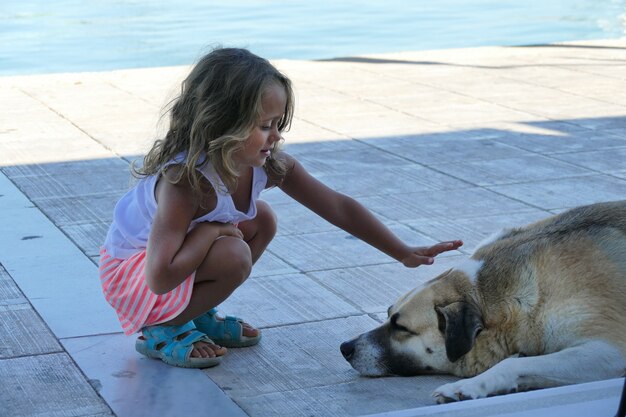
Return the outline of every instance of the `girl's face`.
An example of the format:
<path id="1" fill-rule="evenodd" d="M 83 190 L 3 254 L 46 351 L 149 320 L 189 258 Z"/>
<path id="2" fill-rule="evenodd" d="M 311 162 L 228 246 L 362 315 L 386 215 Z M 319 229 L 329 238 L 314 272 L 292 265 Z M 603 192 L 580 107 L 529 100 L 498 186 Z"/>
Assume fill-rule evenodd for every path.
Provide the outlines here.
<path id="1" fill-rule="evenodd" d="M 270 155 L 275 143 L 282 139 L 277 127 L 279 121 L 283 116 L 285 111 L 287 96 L 284 87 L 276 82 L 270 86 L 263 95 L 262 100 L 262 110 L 260 119 L 245 143 L 243 148 L 235 153 L 233 159 L 242 168 L 248 166 L 255 166 L 259 167 L 263 166 Z"/>

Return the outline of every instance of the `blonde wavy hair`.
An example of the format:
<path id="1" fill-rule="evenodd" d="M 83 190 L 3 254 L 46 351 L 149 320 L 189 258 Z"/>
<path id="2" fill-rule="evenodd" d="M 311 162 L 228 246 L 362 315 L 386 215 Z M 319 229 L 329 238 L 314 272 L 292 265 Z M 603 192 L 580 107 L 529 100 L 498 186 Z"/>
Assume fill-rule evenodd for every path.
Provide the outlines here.
<path id="1" fill-rule="evenodd" d="M 180 95 L 171 103 L 169 127 L 164 139 L 157 140 L 145 156 L 141 167 L 132 166 L 133 173 L 139 177 L 161 174 L 165 164 L 181 153 L 187 155 L 178 174 L 169 180 L 177 184 L 185 175 L 199 198 L 202 192 L 200 181 L 203 175 L 196 169 L 209 161 L 230 193 L 235 191 L 239 174 L 233 160 L 233 155 L 244 146 L 246 140 L 260 121 L 263 95 L 273 84 L 284 86 L 287 98 L 284 115 L 278 123 L 278 130 L 282 132 L 290 128 L 294 110 L 294 95 L 290 80 L 266 60 L 245 49 L 233 48 L 216 48 L 200 59 L 182 84 Z M 286 174 L 286 167 L 279 146 L 275 146 L 264 167 L 270 178 L 278 182 Z"/>

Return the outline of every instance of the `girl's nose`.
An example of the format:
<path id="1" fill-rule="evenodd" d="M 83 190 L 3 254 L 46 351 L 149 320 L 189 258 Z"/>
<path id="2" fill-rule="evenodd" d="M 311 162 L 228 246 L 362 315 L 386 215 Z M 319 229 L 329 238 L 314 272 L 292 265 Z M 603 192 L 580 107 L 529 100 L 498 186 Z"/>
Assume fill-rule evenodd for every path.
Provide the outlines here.
<path id="1" fill-rule="evenodd" d="M 280 133 L 276 127 L 274 127 L 271 132 L 270 137 L 270 141 L 275 142 L 280 141 L 282 137 Z"/>

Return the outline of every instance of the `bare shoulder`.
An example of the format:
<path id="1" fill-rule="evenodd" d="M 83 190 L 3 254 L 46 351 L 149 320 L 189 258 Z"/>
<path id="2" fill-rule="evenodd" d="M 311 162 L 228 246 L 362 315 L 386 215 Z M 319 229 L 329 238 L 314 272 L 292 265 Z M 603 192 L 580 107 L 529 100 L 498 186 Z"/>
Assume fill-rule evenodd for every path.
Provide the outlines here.
<path id="1" fill-rule="evenodd" d="M 281 182 L 277 185 L 284 191 L 290 194 L 295 190 L 306 190 L 312 186 L 311 181 L 317 181 L 295 157 L 285 153 L 285 162 L 286 170 Z"/>
<path id="2" fill-rule="evenodd" d="M 209 181 L 203 176 L 199 176 L 199 190 L 195 189 L 190 178 L 186 173 L 184 165 L 175 164 L 168 167 L 161 175 L 156 184 L 155 195 L 158 205 L 167 202 L 167 204 L 183 205 L 193 209 L 193 218 L 199 217 L 213 210 L 216 206 L 217 200 L 213 187 Z"/>
<path id="3" fill-rule="evenodd" d="M 281 187 L 284 182 L 291 176 L 297 163 L 296 159 L 291 155 L 281 150 L 275 157 L 278 162 L 274 167 L 266 165 L 266 172 L 268 176 L 267 188 L 274 187 Z M 282 169 L 277 169 L 278 165 L 282 167 Z"/>

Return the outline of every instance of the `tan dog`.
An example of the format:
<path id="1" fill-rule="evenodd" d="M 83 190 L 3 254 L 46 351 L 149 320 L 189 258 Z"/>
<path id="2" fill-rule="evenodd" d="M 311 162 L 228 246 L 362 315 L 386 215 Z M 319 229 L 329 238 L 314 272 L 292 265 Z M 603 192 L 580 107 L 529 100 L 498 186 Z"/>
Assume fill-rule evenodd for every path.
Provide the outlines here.
<path id="1" fill-rule="evenodd" d="M 401 297 L 388 311 L 388 320 L 381 326 L 341 345 L 342 354 L 360 374 L 370 376 L 446 373 L 468 378 L 441 386 L 433 393 L 439 402 L 476 398 L 528 389 L 550 387 L 624 376 L 626 368 L 626 200 L 580 207 L 522 228 L 506 230 L 481 244 L 470 259 Z"/>

